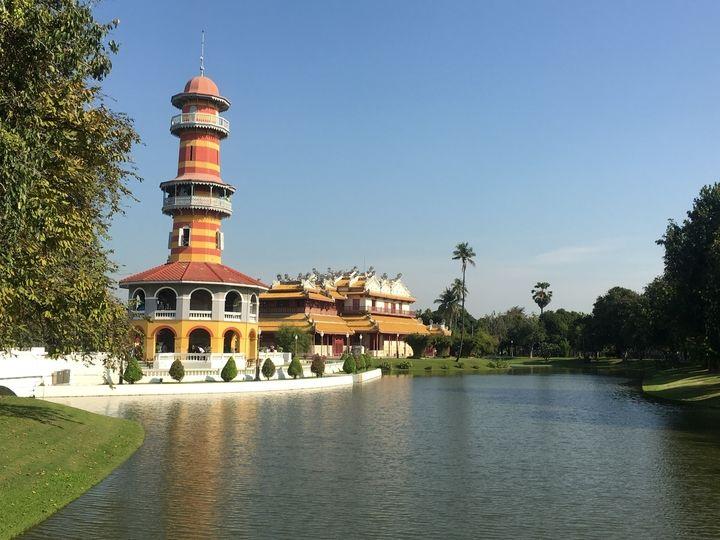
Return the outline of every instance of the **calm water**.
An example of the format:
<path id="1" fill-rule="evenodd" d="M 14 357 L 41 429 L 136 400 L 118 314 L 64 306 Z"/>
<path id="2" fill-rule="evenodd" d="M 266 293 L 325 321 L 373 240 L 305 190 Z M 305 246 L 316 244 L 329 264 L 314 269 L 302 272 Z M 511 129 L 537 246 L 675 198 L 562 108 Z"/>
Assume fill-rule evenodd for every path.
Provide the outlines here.
<path id="1" fill-rule="evenodd" d="M 561 374 L 411 378 L 391 377 L 351 389 L 262 396 L 129 398 L 66 400 L 69 404 L 142 421 L 148 436 L 141 450 L 102 483 L 32 531 L 27 538 L 215 538 L 362 537 L 385 538 L 689 538 L 720 538 L 720 414 L 646 402 L 621 379 L 598 376 Z"/>

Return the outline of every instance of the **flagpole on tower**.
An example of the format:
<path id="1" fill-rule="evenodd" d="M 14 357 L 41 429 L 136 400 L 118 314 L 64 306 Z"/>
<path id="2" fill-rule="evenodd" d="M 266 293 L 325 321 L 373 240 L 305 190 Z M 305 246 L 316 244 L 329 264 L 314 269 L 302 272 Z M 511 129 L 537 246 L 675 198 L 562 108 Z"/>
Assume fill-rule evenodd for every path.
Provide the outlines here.
<path id="1" fill-rule="evenodd" d="M 201 32 L 201 45 L 200 66 L 200 75 L 204 77 L 204 56 L 205 38 L 205 34 L 203 29 Z"/>

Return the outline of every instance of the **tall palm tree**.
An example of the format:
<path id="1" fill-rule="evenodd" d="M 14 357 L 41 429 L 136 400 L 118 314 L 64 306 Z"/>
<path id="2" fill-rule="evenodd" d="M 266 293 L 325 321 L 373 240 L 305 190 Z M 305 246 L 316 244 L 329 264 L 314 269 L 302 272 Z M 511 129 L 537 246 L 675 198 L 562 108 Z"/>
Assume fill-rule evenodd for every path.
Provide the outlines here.
<path id="1" fill-rule="evenodd" d="M 462 295 L 461 299 L 461 335 L 460 346 L 457 353 L 456 362 L 458 362 L 460 358 L 464 341 L 465 325 L 465 302 L 467 289 L 466 288 L 466 270 L 468 264 L 475 266 L 475 262 L 473 259 L 476 255 L 472 247 L 467 242 L 463 242 L 458 244 L 453 252 L 452 260 L 461 260 L 462 272 L 462 284 L 461 291 Z"/>
<path id="2" fill-rule="evenodd" d="M 452 328 L 454 321 L 459 309 L 459 302 L 460 298 L 456 291 L 451 287 L 447 287 L 434 302 L 439 305 L 437 311 L 439 312 L 449 319 L 449 327 Z"/>
<path id="3" fill-rule="evenodd" d="M 550 304 L 552 297 L 553 292 L 549 290 L 550 284 L 547 282 L 538 282 L 535 286 L 531 291 L 532 297 L 535 303 L 539 306 L 542 316 L 545 307 Z"/>

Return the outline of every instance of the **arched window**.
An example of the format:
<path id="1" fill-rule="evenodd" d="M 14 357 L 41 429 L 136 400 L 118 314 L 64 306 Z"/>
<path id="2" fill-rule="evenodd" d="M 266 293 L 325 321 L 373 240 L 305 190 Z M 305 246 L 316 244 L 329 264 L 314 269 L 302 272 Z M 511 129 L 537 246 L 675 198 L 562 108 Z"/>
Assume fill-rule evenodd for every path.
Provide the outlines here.
<path id="1" fill-rule="evenodd" d="M 257 317 L 258 311 L 258 298 L 254 293 L 251 297 L 250 304 L 250 316 L 253 317 Z"/>
<path id="2" fill-rule="evenodd" d="M 240 350 L 240 334 L 236 331 L 231 329 L 226 331 L 224 335 L 224 344 L 223 353 L 238 353 Z"/>
<path id="3" fill-rule="evenodd" d="M 212 311 L 212 296 L 210 292 L 204 289 L 197 289 L 191 293 L 190 302 L 190 311 Z"/>
<path id="4" fill-rule="evenodd" d="M 230 313 L 241 313 L 242 309 L 242 298 L 240 294 L 236 291 L 230 291 L 225 298 L 225 306 L 224 311 Z"/>
<path id="5" fill-rule="evenodd" d="M 156 293 L 157 310 L 164 311 L 175 311 L 177 307 L 177 296 L 174 290 L 168 288 L 164 288 Z"/>
<path id="6" fill-rule="evenodd" d="M 175 334 L 170 328 L 164 328 L 157 332 L 155 340 L 156 344 L 156 353 L 175 353 Z"/>
<path id="7" fill-rule="evenodd" d="M 202 328 L 195 328 L 189 335 L 188 353 L 197 353 L 206 354 L 211 352 L 210 349 L 211 337 L 208 331 Z"/>
<path id="8" fill-rule="evenodd" d="M 137 289 L 133 294 L 133 302 L 132 309 L 139 312 L 145 312 L 145 292 L 141 289 Z"/>

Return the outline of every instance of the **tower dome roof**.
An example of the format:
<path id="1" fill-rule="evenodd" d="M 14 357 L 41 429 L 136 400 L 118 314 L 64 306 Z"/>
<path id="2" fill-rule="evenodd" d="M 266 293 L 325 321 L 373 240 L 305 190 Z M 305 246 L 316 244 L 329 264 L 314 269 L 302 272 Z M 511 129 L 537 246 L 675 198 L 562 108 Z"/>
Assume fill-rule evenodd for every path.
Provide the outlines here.
<path id="1" fill-rule="evenodd" d="M 184 88 L 184 93 L 203 94 L 221 97 L 217 86 L 210 78 L 200 75 L 192 78 L 187 82 Z"/>

